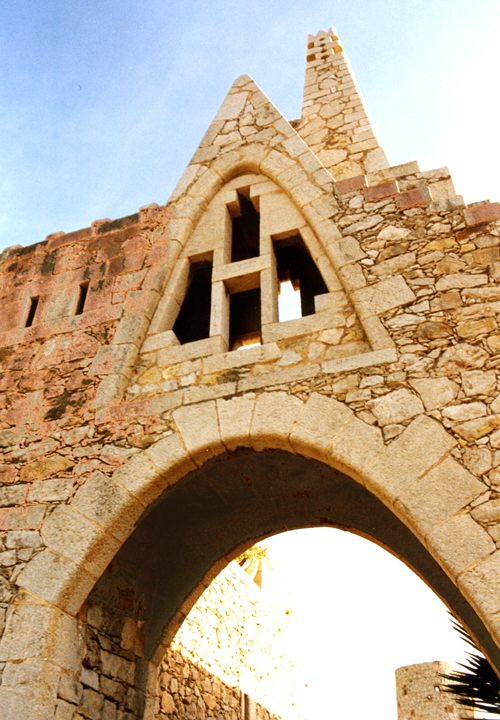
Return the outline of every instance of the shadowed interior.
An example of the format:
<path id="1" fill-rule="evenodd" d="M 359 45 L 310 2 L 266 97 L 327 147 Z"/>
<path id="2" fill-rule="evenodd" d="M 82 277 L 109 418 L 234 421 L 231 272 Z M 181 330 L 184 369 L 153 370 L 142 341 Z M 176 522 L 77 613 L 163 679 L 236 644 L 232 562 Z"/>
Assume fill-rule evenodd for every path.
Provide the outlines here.
<path id="1" fill-rule="evenodd" d="M 242 545 L 283 531 L 308 527 L 329 526 L 355 532 L 385 547 L 411 567 L 446 603 L 479 641 L 493 662 L 500 668 L 500 654 L 484 625 L 456 587 L 413 534 L 381 501 L 351 478 L 317 461 L 279 451 L 258 452 L 243 448 L 210 460 L 202 468 L 192 472 L 165 493 L 146 511 L 138 525 L 105 572 L 91 594 L 89 604 L 107 605 L 110 612 L 145 621 L 146 655 L 151 657 L 181 605 L 219 559 Z M 336 572 L 333 560 L 330 568 L 325 563 L 325 572 Z"/>

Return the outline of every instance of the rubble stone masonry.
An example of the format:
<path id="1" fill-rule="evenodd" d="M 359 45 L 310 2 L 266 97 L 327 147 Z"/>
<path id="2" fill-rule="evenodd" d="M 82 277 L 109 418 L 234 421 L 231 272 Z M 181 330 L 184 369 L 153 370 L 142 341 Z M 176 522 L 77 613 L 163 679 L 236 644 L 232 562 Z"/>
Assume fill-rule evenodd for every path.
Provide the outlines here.
<path id="1" fill-rule="evenodd" d="M 194 606 L 168 650 L 160 666 L 159 679 L 162 717 L 177 718 L 210 718 L 238 720 L 274 720 L 278 718 L 296 719 L 307 716 L 307 686 L 301 673 L 298 652 L 294 643 L 293 620 L 288 609 L 274 596 L 259 588 L 235 562 L 219 575 Z"/>
<path id="2" fill-rule="evenodd" d="M 257 540 L 290 528 L 329 525 L 355 531 L 387 548 L 414 569 L 449 605 L 496 667 L 500 667 L 500 378 L 500 204 L 487 202 L 467 206 L 455 190 L 447 168 L 421 172 L 416 161 L 391 168 L 370 129 L 361 96 L 347 102 L 347 88 L 356 86 L 346 62 L 338 72 L 331 63 L 344 61 L 334 29 L 312 38 L 315 59 L 309 59 L 304 116 L 299 124 L 287 122 L 248 75 L 237 78 L 166 206 L 149 206 L 126 218 L 100 221 L 72 234 L 56 233 L 35 246 L 9 248 L 0 256 L 0 705 L 5 720 L 150 720 L 160 713 L 157 679 L 168 645 L 198 598 L 230 561 Z M 301 293 L 303 317 L 279 322 L 279 284 L 289 279 Z M 308 89 L 315 74 L 321 73 L 316 104 Z"/>

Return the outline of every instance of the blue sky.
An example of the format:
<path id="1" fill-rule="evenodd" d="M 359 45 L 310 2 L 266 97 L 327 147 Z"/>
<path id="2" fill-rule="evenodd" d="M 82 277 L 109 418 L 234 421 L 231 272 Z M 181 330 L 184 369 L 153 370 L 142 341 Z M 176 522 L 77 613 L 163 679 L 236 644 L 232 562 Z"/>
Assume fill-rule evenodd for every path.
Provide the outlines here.
<path id="1" fill-rule="evenodd" d="M 151 202 L 165 203 L 235 77 L 248 72 L 289 120 L 300 116 L 307 34 L 336 25 L 392 165 L 418 159 L 423 170 L 449 165 L 458 191 L 468 201 L 500 199 L 500 185 L 496 171 L 500 158 L 496 129 L 499 106 L 496 89 L 499 51 L 497 36 L 500 18 L 500 3 L 492 0 L 387 0 L 287 1 L 188 0 L 182 3 L 153 0 L 87 0 L 40 2 L 5 0 L 0 38 L 0 87 L 3 110 L 0 116 L 0 158 L 1 174 L 0 247 L 42 241 L 49 232 L 77 230 L 100 218 L 124 216 Z"/>
<path id="2" fill-rule="evenodd" d="M 177 3 L 167 0 L 74 0 L 70 3 L 59 0 L 4 0 L 0 33 L 0 89 L 3 107 L 0 116 L 0 249 L 16 244 L 27 245 L 43 240 L 47 234 L 84 228 L 97 219 L 123 217 L 152 202 L 165 203 L 235 78 L 247 72 L 289 120 L 300 116 L 307 34 L 336 26 L 391 164 L 418 160 L 423 171 L 449 165 L 458 191 L 468 203 L 485 199 L 500 200 L 498 122 L 500 106 L 498 90 L 500 6 L 499 0 L 322 0 L 245 0 L 187 0 Z M 429 657 L 421 650 L 401 656 L 381 635 L 364 639 L 372 654 L 363 660 L 367 666 L 377 665 L 393 688 L 393 673 L 398 664 L 456 657 L 456 644 L 444 613 L 432 598 L 426 606 L 404 568 L 399 571 L 389 557 L 392 570 L 384 576 L 383 589 L 391 604 L 383 598 L 370 622 L 376 628 L 390 628 L 391 637 L 402 634 L 394 622 L 394 601 L 429 647 Z M 311 630 L 312 651 L 325 664 L 350 638 L 341 639 L 330 619 Z M 332 539 L 300 540 L 306 569 L 321 552 L 354 558 L 333 532 Z M 351 704 L 345 711 L 352 719 L 393 720 L 396 701 L 388 708 L 387 693 L 356 713 Z M 340 593 L 321 584 L 315 592 L 326 614 L 345 617 L 343 608 L 335 610 L 332 599 Z M 331 717 L 340 711 L 334 688 L 327 687 L 328 705 L 316 717 Z M 354 574 L 344 576 L 341 596 L 350 590 L 352 599 L 367 591 L 354 585 Z M 327 625 L 332 627 L 326 654 L 321 655 Z M 365 551 L 367 568 L 356 576 L 369 572 L 376 561 Z M 440 646 L 432 645 L 438 626 L 444 630 Z M 342 624 L 360 629 L 358 617 Z M 299 583 L 310 593 L 312 579 Z M 415 640 L 403 638 L 409 651 Z M 324 574 L 322 565 L 316 564 L 316 575 Z M 349 566 L 359 568 L 358 555 Z M 357 669 L 352 680 L 360 683 Z"/>

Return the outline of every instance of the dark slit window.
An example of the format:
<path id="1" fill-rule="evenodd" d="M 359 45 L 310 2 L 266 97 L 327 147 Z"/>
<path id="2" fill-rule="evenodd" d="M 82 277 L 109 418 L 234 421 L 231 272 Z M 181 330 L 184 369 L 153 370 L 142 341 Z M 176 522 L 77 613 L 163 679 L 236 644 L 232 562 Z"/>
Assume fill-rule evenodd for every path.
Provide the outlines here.
<path id="1" fill-rule="evenodd" d="M 79 292 L 76 309 L 75 311 L 75 315 L 81 315 L 83 312 L 88 293 L 89 283 L 82 283 L 79 288 Z"/>
<path id="2" fill-rule="evenodd" d="M 27 318 L 26 320 L 25 327 L 30 327 L 33 325 L 35 317 L 39 302 L 39 297 L 32 297 L 30 300 L 30 305 Z"/>
<path id="3" fill-rule="evenodd" d="M 244 195 L 238 192 L 238 196 L 241 212 L 241 216 L 232 218 L 232 233 L 231 256 L 231 262 L 235 262 L 259 256 L 259 237 L 260 215 L 255 209 L 252 202 Z"/>
<path id="4" fill-rule="evenodd" d="M 257 343 L 261 343 L 261 293 L 260 287 L 254 289 L 230 295 L 230 335 L 229 346 L 231 350 L 235 350 L 244 345 Z"/>
<path id="5" fill-rule="evenodd" d="M 174 325 L 173 330 L 181 344 L 192 342 L 208 338 L 210 333 L 211 288 L 212 262 L 206 261 L 191 264 L 187 291 L 178 316 Z"/>
<path id="6" fill-rule="evenodd" d="M 280 282 L 290 281 L 295 289 L 300 289 L 301 311 L 302 316 L 315 314 L 314 297 L 318 295 L 328 293 L 328 289 L 318 268 L 299 234 L 282 240 L 274 241 L 274 247 L 276 255 L 278 278 Z"/>

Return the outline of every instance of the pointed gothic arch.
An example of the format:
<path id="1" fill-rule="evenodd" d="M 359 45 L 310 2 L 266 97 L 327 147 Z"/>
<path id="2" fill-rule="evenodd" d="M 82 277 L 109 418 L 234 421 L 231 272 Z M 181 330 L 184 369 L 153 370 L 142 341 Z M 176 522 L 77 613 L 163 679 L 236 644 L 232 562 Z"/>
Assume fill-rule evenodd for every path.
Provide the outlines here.
<path id="1" fill-rule="evenodd" d="M 111 481 L 86 485 L 79 489 L 71 506 L 62 506 L 46 521 L 42 532 L 46 547 L 18 577 L 28 601 L 17 608 L 8 629 L 20 655 L 26 651 L 22 627 L 35 622 L 46 659 L 74 674 L 79 672 L 86 613 L 122 628 L 125 622 L 138 623 L 145 636 L 145 653 L 136 657 L 136 688 L 144 695 L 144 718 L 153 717 L 155 668 L 173 634 L 209 581 L 248 544 L 286 528 L 325 525 L 348 528 L 377 542 L 404 560 L 436 591 L 474 635 L 493 663 L 499 665 L 495 618 L 488 611 L 488 592 L 494 592 L 495 579 L 490 570 L 492 560 L 487 533 L 457 511 L 481 492 L 481 484 L 466 476 L 448 454 L 455 441 L 435 422 L 425 417 L 416 418 L 396 442 L 384 446 L 380 430 L 363 423 L 344 405 L 328 397 L 313 395 L 305 402 L 283 392 L 265 392 L 182 407 L 173 413 L 177 430 L 139 454 L 116 471 Z M 484 533 L 484 557 L 471 557 L 481 546 L 480 533 Z M 86 536 L 86 545 L 73 545 L 70 538 Z M 84 604 L 79 619 L 70 617 Z"/>

